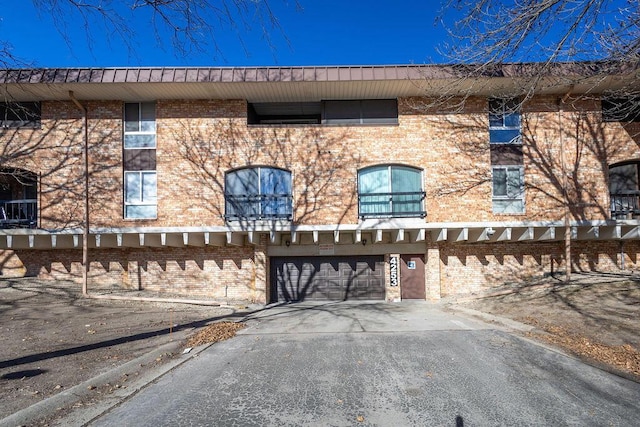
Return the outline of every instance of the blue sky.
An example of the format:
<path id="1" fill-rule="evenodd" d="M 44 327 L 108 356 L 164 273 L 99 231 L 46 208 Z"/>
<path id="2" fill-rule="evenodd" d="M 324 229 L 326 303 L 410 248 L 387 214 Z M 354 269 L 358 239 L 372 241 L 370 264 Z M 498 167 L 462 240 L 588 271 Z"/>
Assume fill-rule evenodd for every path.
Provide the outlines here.
<path id="1" fill-rule="evenodd" d="M 196 66 L 341 65 L 396 64 L 446 62 L 437 52 L 436 48 L 443 39 L 445 33 L 442 27 L 434 24 L 438 13 L 438 3 L 422 0 L 402 1 L 402 7 L 388 7 L 390 2 L 371 0 L 346 0 L 300 1 L 303 10 L 297 10 L 292 1 L 270 0 L 289 43 L 278 30 L 272 33 L 273 49 L 269 47 L 256 25 L 252 31 L 245 31 L 241 24 L 238 29 L 239 36 L 227 27 L 215 38 L 223 54 L 192 54 L 185 58 L 176 55 L 167 41 L 158 47 L 148 20 L 139 19 L 131 22 L 138 34 L 134 41 L 135 53 L 130 54 L 117 36 L 105 36 L 98 26 L 89 50 L 85 32 L 76 16 L 66 28 L 72 42 L 69 47 L 56 28 L 51 17 L 47 13 L 38 12 L 29 0 L 20 0 L 6 3 L 0 11 L 0 40 L 11 42 L 13 55 L 32 62 L 33 66 L 56 67 L 105 66 Z M 246 52 L 240 41 L 246 45 Z"/>
<path id="2" fill-rule="evenodd" d="M 57 25 L 47 11 L 34 8 L 33 0 L 5 1 L 0 11 L 0 43 L 9 42 L 13 55 L 23 60 L 18 66 L 60 67 L 215 66 L 372 65 L 440 63 L 455 62 L 440 54 L 448 39 L 446 29 L 460 17 L 459 13 L 449 8 L 444 19 L 448 25 L 441 24 L 441 6 L 447 0 L 297 0 L 301 10 L 296 7 L 296 0 L 268 0 L 283 29 L 271 31 L 271 45 L 264 39 L 259 25 L 250 16 L 244 25 L 218 27 L 215 38 L 219 53 L 210 42 L 208 53 L 194 52 L 184 56 L 177 54 L 166 34 L 160 34 L 160 45 L 156 39 L 149 13 L 132 13 L 126 6 L 132 4 L 134 0 L 85 0 L 89 3 L 103 3 L 118 8 L 135 35 L 126 39 L 131 49 L 123 38 L 106 31 L 102 21 L 90 22 L 90 31 L 85 30 L 81 17 L 71 9 L 61 20 L 65 26 Z M 543 41 L 553 40 L 566 29 L 562 15 L 543 24 L 552 23 L 552 29 Z M 580 35 L 580 43 L 587 47 L 586 55 L 591 58 L 599 55 L 593 34 Z M 536 61 L 545 59 L 543 50 L 535 44 L 516 60 Z M 637 0 L 610 0 L 605 3 L 611 12 L 622 7 L 637 8 Z M 619 25 L 615 14 L 603 13 L 598 18 L 599 27 Z M 495 4 L 507 5 L 516 0 L 496 0 Z M 68 0 L 56 0 L 61 5 Z M 625 19 L 626 13 L 617 14 Z M 68 36 L 67 42 L 60 32 Z M 209 0 L 215 4 L 221 0 Z M 90 33 L 92 41 L 86 40 Z"/>

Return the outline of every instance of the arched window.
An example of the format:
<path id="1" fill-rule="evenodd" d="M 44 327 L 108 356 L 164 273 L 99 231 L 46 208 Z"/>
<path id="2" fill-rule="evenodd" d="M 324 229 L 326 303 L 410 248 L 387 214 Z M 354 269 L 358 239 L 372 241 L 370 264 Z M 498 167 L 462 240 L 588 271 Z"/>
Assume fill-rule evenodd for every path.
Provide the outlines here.
<path id="1" fill-rule="evenodd" d="M 291 172 L 282 169 L 270 167 L 249 167 L 227 172 L 225 176 L 225 218 L 229 220 L 254 219 L 285 219 L 290 220 L 292 216 L 292 199 Z"/>
<path id="2" fill-rule="evenodd" d="M 422 188 L 422 171 L 416 168 L 397 165 L 379 165 L 361 169 L 358 173 L 358 188 L 359 214 L 360 218 L 384 217 L 422 217 L 426 216 L 424 204 L 425 193 Z"/>
<path id="3" fill-rule="evenodd" d="M 639 202 L 640 194 L 638 169 L 640 164 L 638 161 L 632 161 L 609 166 L 609 187 L 611 203 L 611 215 L 613 219 L 640 215 L 640 206 Z"/>

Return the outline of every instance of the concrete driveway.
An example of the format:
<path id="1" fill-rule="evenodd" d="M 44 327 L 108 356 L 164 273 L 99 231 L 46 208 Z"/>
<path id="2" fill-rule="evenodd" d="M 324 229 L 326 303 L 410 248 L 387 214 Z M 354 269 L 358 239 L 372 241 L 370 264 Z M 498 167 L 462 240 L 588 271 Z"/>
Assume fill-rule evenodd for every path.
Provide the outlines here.
<path id="1" fill-rule="evenodd" d="M 325 425 L 339 426 L 364 425 L 392 426 L 429 425 L 635 425 L 640 415 L 640 384 L 604 372 L 488 324 L 462 315 L 444 312 L 438 304 L 418 303 L 345 302 L 301 304 L 270 308 L 249 316 L 247 328 L 235 338 L 212 346 L 195 358 L 169 373 L 120 406 L 94 421 L 95 426 L 160 425 L 272 426 Z"/>

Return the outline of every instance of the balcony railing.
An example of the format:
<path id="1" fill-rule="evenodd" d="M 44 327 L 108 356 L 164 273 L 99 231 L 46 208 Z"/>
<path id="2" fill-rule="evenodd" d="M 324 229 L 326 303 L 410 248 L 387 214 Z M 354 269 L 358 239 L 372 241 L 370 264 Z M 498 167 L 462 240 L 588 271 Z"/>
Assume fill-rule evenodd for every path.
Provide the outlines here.
<path id="1" fill-rule="evenodd" d="M 360 193 L 358 197 L 359 217 L 364 218 L 389 217 L 418 217 L 423 218 L 427 215 L 424 206 L 425 192 L 394 192 L 392 193 Z"/>
<path id="2" fill-rule="evenodd" d="M 274 194 L 272 195 L 225 195 L 225 202 L 226 206 L 225 217 L 226 220 L 248 220 L 277 219 L 292 220 L 292 196 L 289 194 Z"/>
<path id="3" fill-rule="evenodd" d="M 614 219 L 628 219 L 640 216 L 640 191 L 629 191 L 622 193 L 610 194 L 611 202 L 611 217 Z"/>
<path id="4" fill-rule="evenodd" d="M 22 199 L 20 200 L 0 201 L 0 228 L 35 228 L 37 225 L 37 199 Z"/>

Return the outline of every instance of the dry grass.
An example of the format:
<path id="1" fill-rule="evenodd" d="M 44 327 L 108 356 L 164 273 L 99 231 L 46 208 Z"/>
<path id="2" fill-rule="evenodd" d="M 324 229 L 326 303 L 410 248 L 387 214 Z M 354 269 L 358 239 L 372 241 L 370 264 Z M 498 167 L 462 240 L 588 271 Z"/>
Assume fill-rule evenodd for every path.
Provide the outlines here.
<path id="1" fill-rule="evenodd" d="M 217 322 L 201 329 L 189 338 L 187 342 L 187 347 L 194 347 L 206 344 L 213 343 L 229 339 L 235 336 L 237 331 L 245 327 L 244 323 L 226 322 Z"/>
<path id="2" fill-rule="evenodd" d="M 541 322 L 534 318 L 528 317 L 520 320 L 526 323 L 530 324 L 546 333 L 530 333 L 529 335 L 535 338 L 540 339 L 560 347 L 578 356 L 611 366 L 640 378 L 640 351 L 629 344 L 619 345 L 620 346 L 608 345 L 597 342 L 584 336 L 571 333 L 565 328 L 550 324 Z"/>

